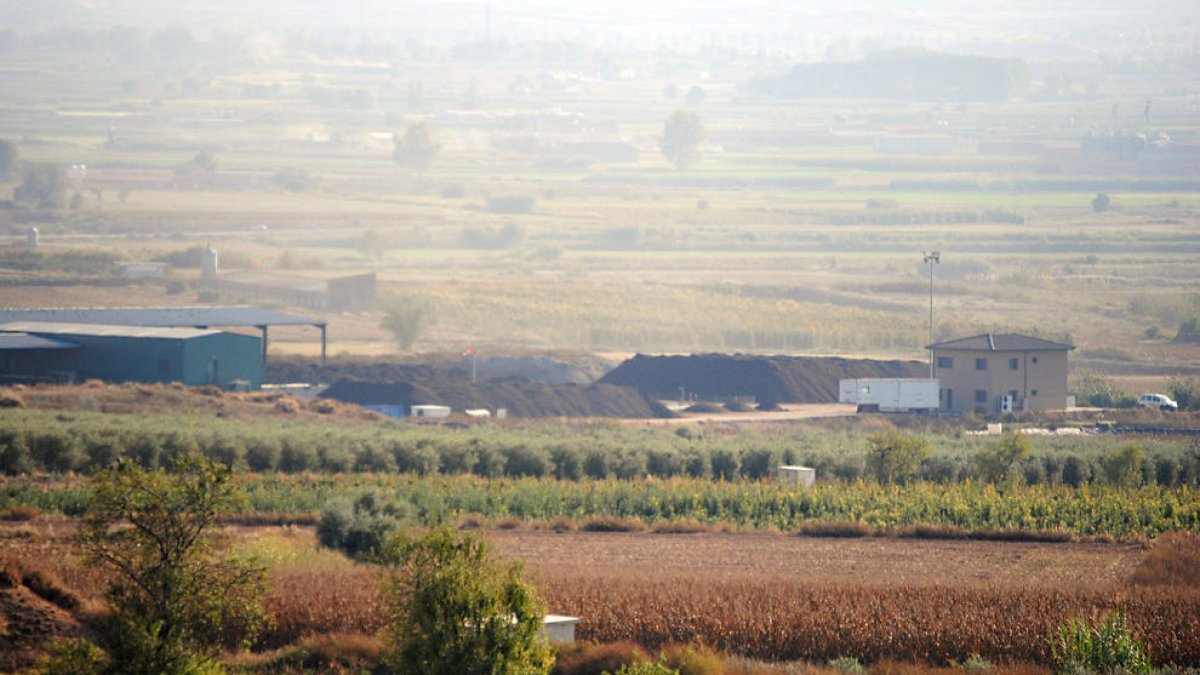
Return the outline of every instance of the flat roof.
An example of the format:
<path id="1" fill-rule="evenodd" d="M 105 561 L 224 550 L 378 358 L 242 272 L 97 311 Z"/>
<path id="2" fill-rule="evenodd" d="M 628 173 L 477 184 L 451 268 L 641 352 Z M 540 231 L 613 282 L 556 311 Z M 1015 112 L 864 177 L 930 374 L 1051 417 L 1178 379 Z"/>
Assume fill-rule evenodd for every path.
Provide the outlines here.
<path id="1" fill-rule="evenodd" d="M 29 321 L 20 321 L 0 324 L 0 333 L 19 333 L 117 337 L 170 339 L 181 340 L 220 334 L 219 330 L 175 327 L 118 326 L 97 324 L 79 324 Z"/>
<path id="2" fill-rule="evenodd" d="M 76 324 L 99 324 L 111 326 L 142 326 L 203 328 L 213 326 L 226 326 L 258 327 L 274 325 L 299 325 L 326 326 L 326 321 L 249 306 L 231 306 L 217 307 L 197 306 L 192 307 L 58 308 L 18 309 L 0 309 L 0 324 L 28 321 Z"/>
<path id="3" fill-rule="evenodd" d="M 80 345 L 22 333 L 0 333 L 0 350 L 34 350 L 57 349 L 77 349 Z"/>

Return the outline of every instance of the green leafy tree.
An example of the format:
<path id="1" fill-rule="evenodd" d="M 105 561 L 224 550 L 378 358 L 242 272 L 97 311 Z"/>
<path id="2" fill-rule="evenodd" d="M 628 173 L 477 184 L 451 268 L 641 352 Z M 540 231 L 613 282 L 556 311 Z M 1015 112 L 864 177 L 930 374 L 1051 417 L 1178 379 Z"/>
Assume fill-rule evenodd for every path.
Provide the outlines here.
<path id="1" fill-rule="evenodd" d="M 203 149 L 195 154 L 192 160 L 194 164 L 200 171 L 209 174 L 215 173 L 218 166 L 218 161 L 214 153 L 208 149 Z"/>
<path id="2" fill-rule="evenodd" d="M 1173 341 L 1177 343 L 1200 343 L 1200 317 L 1192 317 L 1181 321 L 1176 337 Z"/>
<path id="3" fill-rule="evenodd" d="M 65 196 L 67 189 L 67 179 L 61 167 L 48 163 L 33 163 L 25 162 L 23 170 L 23 182 L 14 189 L 14 201 L 35 203 L 38 208 L 60 208 L 66 203 Z"/>
<path id="4" fill-rule="evenodd" d="M 433 140 L 427 127 L 423 122 L 409 126 L 403 139 L 396 141 L 393 154 L 393 159 L 402 166 L 419 172 L 427 170 L 440 151 L 440 147 Z"/>
<path id="5" fill-rule="evenodd" d="M 220 671 L 215 660 L 219 647 L 248 644 L 265 622 L 260 602 L 264 589 L 264 569 L 254 561 L 218 555 L 213 527 L 219 514 L 233 507 L 238 498 L 229 468 L 193 454 L 180 455 L 167 470 L 147 471 L 128 461 L 97 474 L 81 537 L 93 560 L 112 570 L 114 579 L 107 595 L 114 611 L 102 631 L 101 644 L 109 654 L 111 672 L 188 673 Z"/>
<path id="6" fill-rule="evenodd" d="M 977 453 L 974 459 L 979 476 L 982 480 L 992 483 L 999 483 L 1009 476 L 1015 463 L 1027 459 L 1031 452 L 1031 445 L 1028 438 L 1018 431 L 1005 434 L 998 442 L 991 444 Z"/>
<path id="7" fill-rule="evenodd" d="M 399 348 L 403 351 L 410 351 L 424 329 L 427 316 L 425 308 L 416 304 L 407 302 L 398 302 L 386 311 L 381 326 L 392 333 Z"/>
<path id="8" fill-rule="evenodd" d="M 683 170 L 700 158 L 700 146 L 706 135 L 705 129 L 698 115 L 694 112 L 682 111 L 676 111 L 664 124 L 663 134 L 659 141 L 661 151 L 666 158 L 675 165 L 677 169 Z"/>
<path id="9" fill-rule="evenodd" d="M 0 180 L 6 180 L 11 177 L 16 167 L 18 156 L 18 150 L 16 144 L 11 141 L 0 139 Z"/>
<path id="10" fill-rule="evenodd" d="M 1128 443 L 1109 454 L 1104 458 L 1102 466 L 1106 481 L 1113 485 L 1132 487 L 1140 485 L 1143 478 L 1141 469 L 1144 452 L 1143 448 L 1137 443 Z"/>
<path id="11" fill-rule="evenodd" d="M 891 430 L 886 432 L 874 434 L 868 437 L 868 449 L 866 459 L 867 470 L 874 476 L 877 481 L 884 484 L 905 483 L 914 476 L 923 460 L 929 455 L 929 443 L 926 439 L 908 434 L 898 430 Z"/>
<path id="12" fill-rule="evenodd" d="M 532 586 L 523 579 L 520 563 L 505 564 L 493 559 L 485 541 L 442 527 L 416 538 L 401 534 L 389 546 L 384 558 L 394 565 L 391 579 L 385 584 L 388 624 L 385 630 L 386 660 L 397 672 L 430 675 L 545 675 L 553 665 L 553 651 L 540 633 L 545 612 Z"/>

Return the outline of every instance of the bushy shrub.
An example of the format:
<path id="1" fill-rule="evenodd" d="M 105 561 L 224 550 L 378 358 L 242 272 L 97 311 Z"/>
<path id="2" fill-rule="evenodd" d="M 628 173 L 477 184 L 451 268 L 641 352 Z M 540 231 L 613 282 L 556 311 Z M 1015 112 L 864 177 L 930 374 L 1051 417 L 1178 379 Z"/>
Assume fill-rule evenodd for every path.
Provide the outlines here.
<path id="1" fill-rule="evenodd" d="M 1123 612 L 1114 612 L 1096 624 L 1083 619 L 1072 619 L 1058 628 L 1051 638 L 1051 649 L 1053 660 L 1060 671 L 1106 673 L 1118 672 L 1129 673 L 1150 673 L 1152 668 L 1148 652 L 1127 626 Z"/>
<path id="2" fill-rule="evenodd" d="M 680 675 L 680 671 L 666 665 L 665 660 L 661 657 L 656 661 L 646 660 L 635 657 L 632 663 L 621 666 L 615 673 L 615 675 Z"/>
<path id="3" fill-rule="evenodd" d="M 80 638 L 69 638 L 52 641 L 47 647 L 45 654 L 38 659 L 32 671 L 38 675 L 83 675 L 106 672 L 108 665 L 108 658 L 104 651 L 88 640 Z"/>
<path id="4" fill-rule="evenodd" d="M 401 503 L 385 501 L 378 492 L 366 492 L 352 502 L 345 500 L 332 500 L 322 511 L 316 528 L 318 540 L 322 546 L 341 551 L 356 559 L 370 559 L 378 556 L 389 539 L 404 526 L 408 519 L 408 508 Z"/>
<path id="5" fill-rule="evenodd" d="M 921 463 L 929 454 L 929 444 L 927 440 L 894 429 L 872 435 L 867 438 L 868 448 L 866 459 L 867 469 L 880 484 L 905 483 L 915 475 Z"/>
<path id="6" fill-rule="evenodd" d="M 1200 587 L 1200 537 L 1190 532 L 1172 532 L 1160 536 L 1155 542 L 1153 548 L 1145 556 L 1130 578 L 1131 583 L 1148 586 L 1163 586 L 1176 589 L 1191 587 Z"/>
<path id="7" fill-rule="evenodd" d="M 560 649 L 554 666 L 549 675 L 601 675 L 615 672 L 622 667 L 631 663 L 637 658 L 647 659 L 646 652 L 637 644 L 630 642 L 591 643 L 585 642 L 577 642 L 565 646 Z"/>
<path id="8" fill-rule="evenodd" d="M 533 209 L 535 202 L 535 198 L 529 195 L 515 194 L 510 195 L 487 196 L 487 210 L 492 213 L 503 214 L 520 214 L 529 213 Z"/>
<path id="9" fill-rule="evenodd" d="M 398 535 L 384 553 L 394 572 L 384 589 L 388 624 L 384 630 L 385 660 L 396 672 L 432 675 L 459 675 L 465 673 L 491 673 L 517 675 L 545 675 L 553 665 L 553 651 L 539 634 L 546 611 L 533 586 L 523 578 L 521 563 L 505 563 L 493 557 L 487 544 L 471 535 L 439 527 L 416 539 Z"/>
<path id="10" fill-rule="evenodd" d="M 830 660 L 828 663 L 829 668 L 836 671 L 844 673 L 865 673 L 868 671 L 862 665 L 858 659 L 854 657 L 841 657 Z"/>
<path id="11" fill-rule="evenodd" d="M 1109 453 L 1103 460 L 1103 468 L 1106 481 L 1111 484 L 1129 487 L 1140 485 L 1143 481 L 1142 464 L 1144 449 L 1138 443 L 1128 443 L 1120 448 Z"/>
<path id="12" fill-rule="evenodd" d="M 712 649 L 702 644 L 692 645 L 671 645 L 664 652 L 664 661 L 665 665 L 676 670 L 681 675 L 723 675 L 726 671 L 723 657 Z"/>
<path id="13" fill-rule="evenodd" d="M 518 477 L 528 476 L 533 477 L 542 477 L 550 473 L 550 463 L 544 453 L 524 445 L 519 445 L 507 448 L 503 452 L 506 458 L 504 473 L 509 476 Z"/>

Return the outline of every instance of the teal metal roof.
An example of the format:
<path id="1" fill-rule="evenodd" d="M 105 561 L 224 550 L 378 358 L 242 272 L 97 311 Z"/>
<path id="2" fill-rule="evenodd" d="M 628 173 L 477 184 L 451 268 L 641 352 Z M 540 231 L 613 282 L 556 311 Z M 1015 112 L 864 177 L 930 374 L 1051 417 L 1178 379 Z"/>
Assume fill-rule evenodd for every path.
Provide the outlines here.
<path id="1" fill-rule="evenodd" d="M 219 330 L 188 328 L 127 326 L 78 323 L 78 324 L 30 321 L 19 321 L 0 324 L 0 333 L 23 333 L 39 335 L 73 335 L 142 338 L 153 338 L 183 340 L 212 335 L 221 334 Z"/>
<path id="2" fill-rule="evenodd" d="M 56 349 L 77 349 L 80 345 L 22 333 L 0 334 L 0 350 L 33 350 Z"/>

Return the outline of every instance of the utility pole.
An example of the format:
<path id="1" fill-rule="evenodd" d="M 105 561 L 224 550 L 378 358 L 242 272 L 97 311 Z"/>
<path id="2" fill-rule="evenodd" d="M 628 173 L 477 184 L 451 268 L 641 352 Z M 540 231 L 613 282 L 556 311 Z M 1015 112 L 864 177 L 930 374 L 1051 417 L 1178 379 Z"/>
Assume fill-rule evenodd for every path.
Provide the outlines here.
<path id="1" fill-rule="evenodd" d="M 929 291 L 929 319 L 928 326 L 929 340 L 928 344 L 932 345 L 934 341 L 934 315 L 933 310 L 934 288 L 934 268 L 936 264 L 940 264 L 940 252 L 934 251 L 929 253 L 923 253 L 923 262 L 929 265 L 930 280 Z M 930 380 L 934 378 L 934 358 L 932 348 L 929 348 L 929 356 Z"/>

